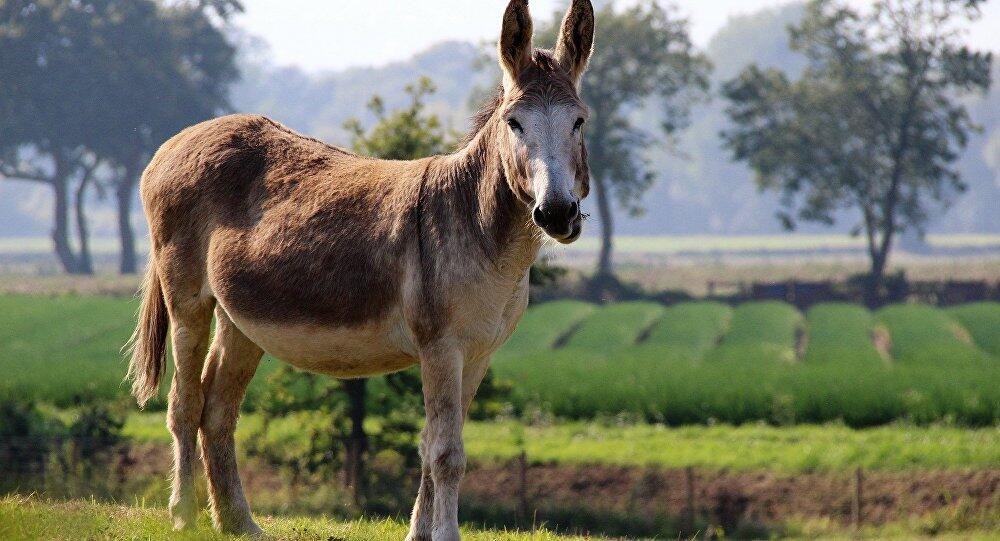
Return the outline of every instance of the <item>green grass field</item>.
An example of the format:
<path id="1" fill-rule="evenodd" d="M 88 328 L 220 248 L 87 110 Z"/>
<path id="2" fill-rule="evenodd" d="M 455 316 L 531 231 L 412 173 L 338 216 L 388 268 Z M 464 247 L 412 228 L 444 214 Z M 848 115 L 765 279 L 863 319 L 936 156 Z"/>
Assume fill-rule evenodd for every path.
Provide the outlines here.
<path id="1" fill-rule="evenodd" d="M 645 424 L 625 425 L 591 422 L 571 422 L 554 425 L 526 426 L 517 422 L 469 422 L 465 429 L 465 444 L 470 460 L 485 463 L 515 459 L 523 450 L 534 463 L 589 464 L 678 468 L 692 466 L 708 470 L 769 470 L 788 474 L 849 471 L 860 466 L 868 470 L 951 469 L 982 469 L 1000 466 L 1000 427 L 973 429 L 943 426 L 921 427 L 897 424 L 861 430 L 833 424 L 777 427 L 760 424 L 671 427 Z M 124 433 L 138 443 L 170 444 L 170 437 L 165 425 L 163 413 L 137 413 L 129 416 Z M 270 424 L 268 436 L 278 441 L 293 441 L 302 436 L 293 415 Z M 238 441 L 257 431 L 262 420 L 255 414 L 243 414 L 236 435 Z"/>
<path id="2" fill-rule="evenodd" d="M 667 308 L 653 303 L 627 303 L 598 307 L 575 301 L 561 301 L 530 308 L 508 345 L 495 357 L 496 376 L 512 383 L 515 411 L 543 410 L 572 420 L 618 415 L 673 425 L 764 421 L 777 424 L 842 422 L 859 428 L 901 420 L 917 423 L 949 422 L 971 426 L 992 426 L 1000 422 L 1000 360 L 998 356 L 1000 303 L 983 303 L 946 309 L 915 305 L 891 306 L 873 313 L 855 306 L 834 304 L 816 306 L 804 316 L 783 302 L 748 303 L 734 309 L 713 303 L 686 303 Z M 40 400 L 61 407 L 128 396 L 122 381 L 126 365 L 118 351 L 130 334 L 136 301 L 128 297 L 0 295 L 0 394 Z M 279 362 L 265 359 L 249 390 L 249 403 L 267 389 L 266 377 Z M 874 346 L 880 336 L 882 353 Z"/>
<path id="3" fill-rule="evenodd" d="M 234 536 L 220 534 L 212 530 L 206 513 L 202 514 L 197 529 L 179 533 L 172 531 L 166 509 L 147 507 L 142 505 L 126 506 L 83 501 L 58 502 L 29 497 L 7 496 L 0 499 L 0 539 L 7 541 L 38 540 L 63 541 L 86 539 L 132 539 L 215 540 L 238 539 Z M 362 541 L 403 539 L 407 531 L 406 525 L 394 520 L 340 522 L 324 518 L 257 517 L 260 525 L 272 538 L 301 541 Z M 463 528 L 463 539 L 478 541 L 535 541 L 584 539 L 577 537 L 559 536 L 542 530 L 531 533 L 514 533 Z"/>

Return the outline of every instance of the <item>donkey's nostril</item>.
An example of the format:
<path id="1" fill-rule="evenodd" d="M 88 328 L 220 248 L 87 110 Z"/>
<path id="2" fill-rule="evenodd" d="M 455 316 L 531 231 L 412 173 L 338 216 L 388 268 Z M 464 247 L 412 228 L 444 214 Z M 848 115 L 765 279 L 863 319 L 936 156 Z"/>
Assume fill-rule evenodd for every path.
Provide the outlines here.
<path id="1" fill-rule="evenodd" d="M 576 217 L 579 213 L 579 206 L 578 202 L 574 201 L 572 201 L 570 206 L 570 210 L 569 213 L 570 219 L 575 219 Z"/>
<path id="2" fill-rule="evenodd" d="M 544 228 L 546 224 L 545 217 L 545 213 L 542 209 L 541 205 L 534 208 L 533 214 L 533 218 L 536 224 Z"/>

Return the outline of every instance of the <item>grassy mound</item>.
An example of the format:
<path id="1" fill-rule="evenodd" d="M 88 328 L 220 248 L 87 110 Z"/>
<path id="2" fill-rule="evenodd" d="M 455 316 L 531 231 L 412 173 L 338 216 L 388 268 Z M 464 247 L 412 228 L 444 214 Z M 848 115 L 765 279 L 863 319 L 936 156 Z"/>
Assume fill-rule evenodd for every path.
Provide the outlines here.
<path id="1" fill-rule="evenodd" d="M 841 365 L 850 364 L 861 366 L 878 364 L 883 361 L 875 345 L 876 326 L 872 313 L 860 306 L 842 303 L 830 303 L 813 306 L 806 315 L 808 341 L 803 362 Z"/>
<path id="2" fill-rule="evenodd" d="M 789 363 L 796 361 L 798 340 L 803 324 L 802 315 L 792 306 L 784 302 L 772 301 L 745 303 L 734 310 L 729 330 L 723 337 L 721 345 L 713 350 L 708 356 L 708 360 L 730 364 L 746 363 L 756 365 L 772 365 L 775 361 Z"/>
<path id="3" fill-rule="evenodd" d="M 647 302 L 625 302 L 602 307 L 583 320 L 579 328 L 569 339 L 565 346 L 571 349 L 581 349 L 595 351 L 610 352 L 636 344 L 643 332 L 647 330 L 662 317 L 666 310 L 662 304 Z"/>
<path id="4" fill-rule="evenodd" d="M 996 358 L 1000 358 L 1000 302 L 980 302 L 954 307 L 948 310 L 948 314 L 968 331 L 975 344 L 981 349 L 991 354 Z"/>
<path id="5" fill-rule="evenodd" d="M 676 305 L 667 310 L 660 321 L 652 329 L 645 344 L 669 346 L 673 348 L 685 348 L 698 355 L 702 355 L 717 345 L 729 326 L 733 311 L 728 305 L 712 302 L 690 302 Z"/>
<path id="6" fill-rule="evenodd" d="M 585 318 L 596 310 L 596 306 L 584 302 L 572 300 L 564 300 L 546 303 L 527 310 L 516 330 L 502 350 L 504 355 L 519 355 L 552 349 L 557 341 L 573 329 Z"/>
<path id="7" fill-rule="evenodd" d="M 991 358 L 987 353 L 977 347 L 968 331 L 945 311 L 925 305 L 894 305 L 882 309 L 876 315 L 877 319 L 886 326 L 892 337 L 892 353 L 897 362 L 918 365 L 947 367 L 948 369 L 973 366 L 984 367 L 991 364 Z"/>

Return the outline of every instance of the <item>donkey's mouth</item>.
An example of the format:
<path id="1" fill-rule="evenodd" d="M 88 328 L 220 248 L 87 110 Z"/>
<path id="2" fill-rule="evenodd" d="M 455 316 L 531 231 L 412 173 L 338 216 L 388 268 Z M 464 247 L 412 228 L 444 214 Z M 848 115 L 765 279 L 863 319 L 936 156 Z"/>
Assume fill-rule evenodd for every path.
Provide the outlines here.
<path id="1" fill-rule="evenodd" d="M 571 225 L 569 234 L 565 236 L 558 236 L 550 234 L 549 235 L 558 242 L 565 245 L 572 244 L 580 238 L 583 230 L 582 225 L 582 220 L 578 218 Z"/>

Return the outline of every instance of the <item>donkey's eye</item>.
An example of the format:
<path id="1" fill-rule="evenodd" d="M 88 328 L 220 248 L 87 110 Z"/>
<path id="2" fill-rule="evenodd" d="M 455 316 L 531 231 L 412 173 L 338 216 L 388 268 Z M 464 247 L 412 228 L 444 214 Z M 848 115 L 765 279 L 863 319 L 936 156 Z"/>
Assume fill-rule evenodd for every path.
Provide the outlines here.
<path id="1" fill-rule="evenodd" d="M 514 118 L 510 118 L 506 120 L 508 125 L 513 131 L 524 134 L 524 130 L 520 123 Z"/>
<path id="2" fill-rule="evenodd" d="M 582 117 L 577 119 L 576 123 L 574 124 L 573 131 L 575 132 L 579 131 L 582 126 L 584 125 L 585 121 L 586 120 Z"/>

